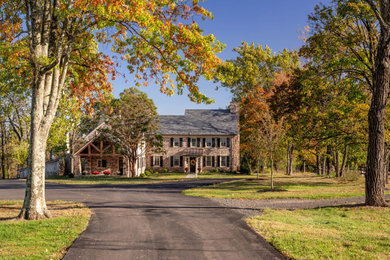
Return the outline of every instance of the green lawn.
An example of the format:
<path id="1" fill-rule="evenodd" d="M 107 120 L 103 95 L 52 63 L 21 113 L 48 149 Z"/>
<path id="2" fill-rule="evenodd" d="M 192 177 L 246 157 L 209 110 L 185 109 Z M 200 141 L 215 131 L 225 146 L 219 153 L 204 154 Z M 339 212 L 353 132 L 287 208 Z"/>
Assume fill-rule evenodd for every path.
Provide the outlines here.
<path id="1" fill-rule="evenodd" d="M 23 258 L 34 259 L 61 259 L 66 250 L 86 227 L 92 212 L 82 204 L 62 201 L 48 202 L 48 206 L 54 218 L 34 221 L 17 221 L 8 219 L 18 215 L 22 205 L 22 201 L 0 201 L 0 259 L 19 259 Z"/>
<path id="2" fill-rule="evenodd" d="M 274 210 L 266 209 L 261 216 L 258 216 L 247 219 L 247 223 L 258 233 L 285 255 L 294 259 L 390 259 L 390 208 L 348 207 L 329 207 L 320 209 L 298 210 L 293 211 L 285 210 Z"/>
<path id="3" fill-rule="evenodd" d="M 238 180 L 207 186 L 190 189 L 183 192 L 185 195 L 207 197 L 231 198 L 240 199 L 269 199 L 286 198 L 309 199 L 321 199 L 340 198 L 360 196 L 364 196 L 364 177 L 359 177 L 351 181 L 341 180 L 333 178 L 318 176 L 312 173 L 297 173 L 291 176 L 287 176 L 283 174 L 276 174 L 274 179 L 275 191 L 270 191 L 270 175 L 261 175 L 259 180 L 255 179 Z"/>
<path id="4" fill-rule="evenodd" d="M 83 176 L 72 178 L 65 177 L 63 176 L 50 178 L 46 179 L 46 182 L 52 182 L 66 184 L 133 184 L 154 183 L 168 181 L 179 181 L 194 180 L 185 178 L 187 174 L 183 173 L 155 173 L 144 178 L 130 178 L 115 176 Z M 198 179 L 219 179 L 224 178 L 233 179 L 239 179 L 252 177 L 249 175 L 245 175 L 229 173 L 198 173 Z"/>

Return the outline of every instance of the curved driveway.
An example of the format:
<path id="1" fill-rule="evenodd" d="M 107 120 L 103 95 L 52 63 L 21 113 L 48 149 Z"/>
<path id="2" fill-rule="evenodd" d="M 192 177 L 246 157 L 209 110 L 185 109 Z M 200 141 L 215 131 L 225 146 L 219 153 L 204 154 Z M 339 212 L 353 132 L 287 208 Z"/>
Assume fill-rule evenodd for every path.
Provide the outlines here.
<path id="1" fill-rule="evenodd" d="M 69 249 L 64 259 L 187 259 L 282 259 L 283 256 L 248 227 L 243 219 L 243 215 L 206 198 L 191 197 L 182 195 L 181 191 L 187 188 L 217 182 L 212 180 L 196 180 L 183 182 L 135 185 L 66 185 L 46 183 L 46 194 L 48 200 L 66 200 L 82 202 L 89 206 L 94 212 L 87 228 Z M 23 199 L 25 183 L 17 180 L 11 181 L 0 181 L 0 199 Z"/>

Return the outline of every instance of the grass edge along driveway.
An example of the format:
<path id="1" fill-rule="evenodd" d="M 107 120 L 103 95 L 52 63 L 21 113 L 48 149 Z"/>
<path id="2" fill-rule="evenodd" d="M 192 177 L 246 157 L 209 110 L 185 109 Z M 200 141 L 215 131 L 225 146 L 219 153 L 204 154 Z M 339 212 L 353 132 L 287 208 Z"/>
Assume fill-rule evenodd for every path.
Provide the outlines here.
<path id="1" fill-rule="evenodd" d="M 313 173 L 298 173 L 288 176 L 280 173 L 275 175 L 274 180 L 275 190 L 270 192 L 270 178 L 269 174 L 262 174 L 258 180 L 256 178 L 236 180 L 221 183 L 208 186 L 198 187 L 183 191 L 183 194 L 191 196 L 224 198 L 229 199 L 331 199 L 364 196 L 364 177 L 358 176 L 351 180 L 333 178 L 325 176 L 319 176 Z M 386 191 L 386 194 L 390 194 L 390 191 Z"/>
<path id="2" fill-rule="evenodd" d="M 1 259 L 19 259 L 23 258 L 34 259 L 61 259 L 65 254 L 67 249 L 73 242 L 86 228 L 92 212 L 84 204 L 61 201 L 48 201 L 47 204 L 53 216 L 52 218 L 43 220 L 34 220 L 30 221 L 18 220 L 10 220 L 10 218 L 17 216 L 22 206 L 22 201 L 0 201 L 0 242 L 1 240 L 0 253 Z"/>
<path id="3" fill-rule="evenodd" d="M 177 181 L 193 181 L 194 179 L 186 179 L 187 173 L 155 173 L 143 178 L 130 178 L 118 176 L 80 176 L 73 178 L 69 178 L 65 176 L 51 177 L 46 179 L 46 182 L 58 183 L 63 184 L 145 184 L 166 182 Z M 232 173 L 199 173 L 197 179 L 231 179 L 254 178 L 250 175 Z"/>
<path id="4" fill-rule="evenodd" d="M 277 249 L 289 258 L 298 259 L 390 259 L 390 208 L 356 207 L 326 207 L 324 208 L 297 210 L 279 210 L 265 209 L 262 215 L 249 218 L 246 220 L 249 226 L 262 236 Z"/>

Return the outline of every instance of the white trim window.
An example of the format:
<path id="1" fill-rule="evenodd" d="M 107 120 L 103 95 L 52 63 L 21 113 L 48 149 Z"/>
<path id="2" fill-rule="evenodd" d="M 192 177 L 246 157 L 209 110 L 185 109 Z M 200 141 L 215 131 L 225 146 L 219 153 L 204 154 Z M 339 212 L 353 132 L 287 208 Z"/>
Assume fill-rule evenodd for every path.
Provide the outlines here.
<path id="1" fill-rule="evenodd" d="M 160 156 L 153 156 L 153 166 L 156 167 L 160 167 L 160 162 L 161 164 L 160 160 Z"/>
<path id="2" fill-rule="evenodd" d="M 205 146 L 208 147 L 212 147 L 212 138 L 206 138 L 205 141 Z"/>
<path id="3" fill-rule="evenodd" d="M 197 147 L 197 138 L 191 138 L 191 147 Z"/>
<path id="4" fill-rule="evenodd" d="M 174 167 L 179 166 L 180 166 L 180 157 L 178 156 L 173 156 L 173 165 Z"/>
<path id="5" fill-rule="evenodd" d="M 173 139 L 173 146 L 175 147 L 179 147 L 180 145 L 180 138 L 176 137 L 174 138 Z"/>
<path id="6" fill-rule="evenodd" d="M 221 156 L 220 158 L 221 162 L 220 160 L 220 166 L 222 167 L 226 167 L 230 166 L 228 164 L 228 156 Z"/>
<path id="7" fill-rule="evenodd" d="M 212 158 L 214 157 L 210 156 L 206 156 L 205 163 L 204 167 L 205 166 L 208 167 L 212 167 Z"/>
<path id="8" fill-rule="evenodd" d="M 227 138 L 220 138 L 220 147 L 227 147 Z"/>

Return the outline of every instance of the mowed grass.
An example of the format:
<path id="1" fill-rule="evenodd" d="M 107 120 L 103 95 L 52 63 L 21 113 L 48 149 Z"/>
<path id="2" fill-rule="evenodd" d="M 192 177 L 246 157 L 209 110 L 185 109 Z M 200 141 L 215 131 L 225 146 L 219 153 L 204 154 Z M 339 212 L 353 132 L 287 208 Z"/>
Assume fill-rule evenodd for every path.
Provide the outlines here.
<path id="1" fill-rule="evenodd" d="M 261 216 L 258 216 L 247 219 L 247 223 L 258 233 L 285 255 L 290 258 L 295 259 L 390 259 L 390 208 L 354 207 L 329 207 L 325 208 L 289 211 L 290 210 L 276 210 L 266 209 Z"/>
<path id="2" fill-rule="evenodd" d="M 22 201 L 0 201 L 0 259 L 61 259 L 66 251 L 66 250 L 86 227 L 92 212 L 82 204 L 70 202 L 59 201 L 47 202 L 49 208 L 53 216 L 49 219 L 32 221 L 17 220 L 17 221 L 10 219 L 17 216 L 22 206 Z"/>
<path id="3" fill-rule="evenodd" d="M 69 178 L 65 176 L 54 177 L 46 179 L 46 182 L 51 182 L 65 184 L 139 184 L 156 183 L 170 181 L 182 181 L 195 180 L 186 178 L 187 174 L 185 173 L 155 173 L 143 178 L 130 178 L 119 176 L 82 176 L 73 178 Z M 230 173 L 199 173 L 197 179 L 239 179 L 252 177 L 250 175 L 246 175 Z"/>
<path id="4" fill-rule="evenodd" d="M 280 174 L 275 174 L 274 181 L 274 191 L 270 191 L 270 178 L 269 174 L 260 176 L 259 180 L 255 179 L 238 180 L 207 186 L 190 189 L 183 191 L 185 195 L 205 197 L 233 198 L 236 199 L 283 199 L 287 198 L 306 199 L 326 199 L 364 196 L 364 177 L 357 177 L 353 180 L 349 180 L 324 177 L 311 173 L 296 173 L 291 176 Z M 389 190 L 385 193 L 389 194 Z"/>

